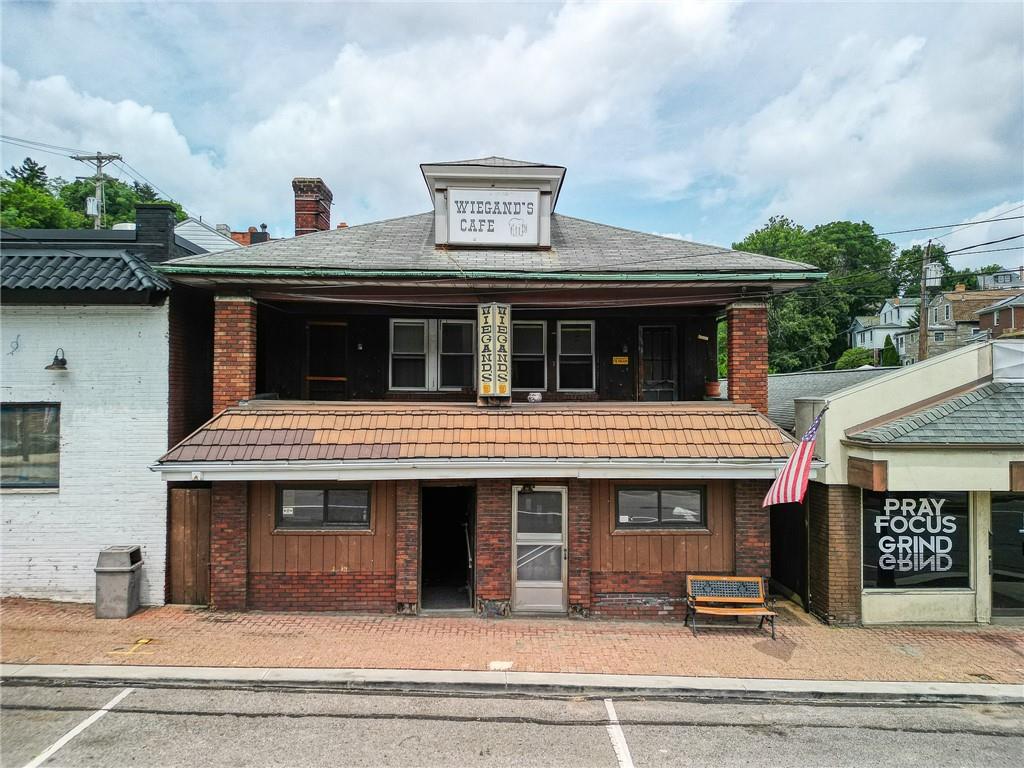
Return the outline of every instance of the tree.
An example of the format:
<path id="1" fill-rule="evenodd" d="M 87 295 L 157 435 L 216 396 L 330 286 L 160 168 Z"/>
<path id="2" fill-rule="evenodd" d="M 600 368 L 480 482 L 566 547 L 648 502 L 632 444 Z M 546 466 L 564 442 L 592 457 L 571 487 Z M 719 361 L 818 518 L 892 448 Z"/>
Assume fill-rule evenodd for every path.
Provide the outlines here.
<path id="1" fill-rule="evenodd" d="M 887 334 L 884 343 L 880 361 L 880 365 L 884 367 L 891 366 L 899 366 L 899 355 L 891 336 Z"/>
<path id="2" fill-rule="evenodd" d="M 68 209 L 61 200 L 54 197 L 46 190 L 21 179 L 15 180 L 1 179 L 0 184 L 0 226 L 7 228 L 47 228 L 66 229 L 87 227 L 88 221 L 84 215 Z"/>
<path id="3" fill-rule="evenodd" d="M 851 369 L 858 368 L 865 365 L 871 365 L 873 362 L 873 355 L 871 350 L 858 347 L 845 350 L 835 365 L 835 370 Z"/>
<path id="4" fill-rule="evenodd" d="M 107 177 L 104 186 L 105 215 L 101 226 L 109 227 L 117 223 L 135 221 L 135 204 L 142 202 L 169 202 L 176 207 L 176 221 L 182 221 L 187 215 L 178 203 L 160 200 L 153 189 L 147 184 L 138 184 L 130 185 L 117 179 Z M 85 212 L 86 198 L 95 195 L 95 184 L 90 180 L 79 180 L 65 185 L 60 189 L 59 196 L 69 210 Z"/>
<path id="5" fill-rule="evenodd" d="M 48 184 L 48 178 L 46 172 L 46 166 L 39 164 L 31 158 L 27 156 L 20 167 L 16 166 L 12 166 L 6 173 L 10 180 L 24 182 L 30 186 L 45 190 Z"/>

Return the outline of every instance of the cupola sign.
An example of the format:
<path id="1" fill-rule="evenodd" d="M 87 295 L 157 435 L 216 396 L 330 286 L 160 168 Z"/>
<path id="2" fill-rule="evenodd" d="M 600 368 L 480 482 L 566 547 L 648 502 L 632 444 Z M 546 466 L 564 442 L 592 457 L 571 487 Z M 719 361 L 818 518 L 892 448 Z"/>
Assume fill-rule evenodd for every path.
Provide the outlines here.
<path id="1" fill-rule="evenodd" d="M 449 188 L 447 204 L 448 218 L 448 244 L 465 245 L 537 246 L 539 242 L 539 189 Z"/>

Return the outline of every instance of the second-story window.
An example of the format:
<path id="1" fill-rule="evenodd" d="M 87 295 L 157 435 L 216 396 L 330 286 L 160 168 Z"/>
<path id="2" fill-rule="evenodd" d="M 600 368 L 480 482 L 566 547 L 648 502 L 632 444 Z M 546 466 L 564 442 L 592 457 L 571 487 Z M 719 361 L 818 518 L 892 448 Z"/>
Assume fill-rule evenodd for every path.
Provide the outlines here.
<path id="1" fill-rule="evenodd" d="M 512 321 L 512 389 L 529 390 L 546 390 L 546 322 L 542 321 Z"/>
<path id="2" fill-rule="evenodd" d="M 562 391 L 593 391 L 595 387 L 594 358 L 594 321 L 558 321 L 558 389 Z"/>
<path id="3" fill-rule="evenodd" d="M 993 311 L 993 326 L 999 326 L 999 316 L 1000 310 L 997 309 Z M 1013 324 L 1011 321 L 1011 327 Z"/>
<path id="4" fill-rule="evenodd" d="M 475 323 L 471 320 L 445 319 L 396 319 L 390 321 L 390 389 L 396 390 L 435 391 L 440 390 L 461 390 L 473 387 L 475 372 Z"/>
<path id="5" fill-rule="evenodd" d="M 949 321 L 951 317 L 951 305 L 947 304 L 944 307 L 944 317 L 945 321 Z"/>
<path id="6" fill-rule="evenodd" d="M 391 372 L 390 383 L 392 389 L 430 389 L 428 379 L 428 332 L 429 320 L 392 320 L 391 329 Z"/>
<path id="7" fill-rule="evenodd" d="M 475 348 L 474 335 L 474 325 L 473 321 L 453 320 L 440 320 L 440 389 L 462 389 L 472 387 L 474 383 L 474 352 Z"/>

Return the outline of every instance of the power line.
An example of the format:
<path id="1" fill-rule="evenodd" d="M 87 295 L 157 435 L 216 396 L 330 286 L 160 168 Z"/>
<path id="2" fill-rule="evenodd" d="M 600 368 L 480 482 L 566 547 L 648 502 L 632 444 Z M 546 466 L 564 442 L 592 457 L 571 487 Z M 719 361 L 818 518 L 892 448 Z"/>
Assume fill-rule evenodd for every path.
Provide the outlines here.
<path id="1" fill-rule="evenodd" d="M 1017 216 L 989 219 L 935 226 L 921 227 L 909 229 L 874 233 L 878 236 L 909 233 L 939 229 L 956 228 L 964 228 L 978 224 L 1013 220 L 1024 219 L 1024 215 Z M 1010 211 L 1017 210 L 1023 206 L 1019 206 Z"/>
<path id="2" fill-rule="evenodd" d="M 948 251 L 945 251 L 946 255 L 951 255 L 983 246 L 988 245 L 996 244 L 1024 237 L 1024 233 L 999 239 L 985 242 Z"/>

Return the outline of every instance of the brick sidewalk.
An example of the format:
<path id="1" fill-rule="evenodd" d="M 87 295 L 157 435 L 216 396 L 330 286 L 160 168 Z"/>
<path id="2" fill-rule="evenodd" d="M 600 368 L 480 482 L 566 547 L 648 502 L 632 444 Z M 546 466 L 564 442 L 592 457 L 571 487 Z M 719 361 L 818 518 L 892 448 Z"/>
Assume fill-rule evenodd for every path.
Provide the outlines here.
<path id="1" fill-rule="evenodd" d="M 487 670 L 493 662 L 511 662 L 513 671 L 570 672 L 807 679 L 1024 683 L 1024 627 L 828 628 L 789 605 L 782 607 L 777 642 L 754 630 L 733 628 L 709 630 L 696 639 L 679 623 L 554 619 L 497 619 L 319 614 L 218 613 L 178 605 L 146 609 L 126 620 L 95 620 L 92 605 L 11 599 L 0 602 L 0 657 L 4 663 L 119 664 L 245 667 L 390 668 Z"/>

